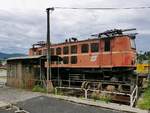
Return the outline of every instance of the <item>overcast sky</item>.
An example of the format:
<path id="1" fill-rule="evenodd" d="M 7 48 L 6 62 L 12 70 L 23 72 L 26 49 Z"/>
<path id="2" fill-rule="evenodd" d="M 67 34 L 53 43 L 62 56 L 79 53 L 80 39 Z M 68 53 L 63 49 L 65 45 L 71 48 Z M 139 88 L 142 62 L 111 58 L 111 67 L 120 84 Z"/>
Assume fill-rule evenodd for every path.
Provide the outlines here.
<path id="1" fill-rule="evenodd" d="M 131 7 L 150 6 L 150 0 L 0 0 L 0 52 L 13 53 L 27 53 L 32 44 L 38 41 L 46 40 L 46 13 L 45 9 L 48 7 L 64 6 L 67 7 L 120 7 Z M 61 42 L 65 40 L 65 38 L 74 37 L 78 37 L 78 39 L 84 39 L 89 38 L 91 34 L 96 33 L 102 32 L 109 29 L 120 28 L 124 29 L 127 28 L 137 28 L 138 35 L 137 36 L 136 43 L 138 51 L 145 51 L 149 50 L 150 46 L 150 9 L 138 10 L 122 10 L 96 11 L 74 10 L 64 10 L 56 9 L 52 14 L 51 19 L 52 25 L 51 23 L 52 43 L 56 43 Z"/>

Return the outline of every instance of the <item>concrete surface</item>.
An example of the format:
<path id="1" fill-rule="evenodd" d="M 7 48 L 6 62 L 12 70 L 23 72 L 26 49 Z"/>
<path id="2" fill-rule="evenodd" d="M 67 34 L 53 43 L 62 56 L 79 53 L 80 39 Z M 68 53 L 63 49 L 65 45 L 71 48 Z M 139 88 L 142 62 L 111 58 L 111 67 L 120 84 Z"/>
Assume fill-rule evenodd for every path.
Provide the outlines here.
<path id="1" fill-rule="evenodd" d="M 131 107 L 127 105 L 122 105 L 114 103 L 108 103 L 101 101 L 96 101 L 92 100 L 88 99 L 90 100 L 86 99 L 82 98 L 82 99 L 80 98 L 72 97 L 57 95 L 53 95 L 47 94 L 47 96 L 55 98 L 62 99 L 73 102 L 82 104 L 95 106 L 104 108 L 108 108 L 114 110 L 123 111 L 121 112 L 125 111 L 123 112 L 139 113 L 150 113 L 146 110 L 142 110 L 137 108 Z"/>

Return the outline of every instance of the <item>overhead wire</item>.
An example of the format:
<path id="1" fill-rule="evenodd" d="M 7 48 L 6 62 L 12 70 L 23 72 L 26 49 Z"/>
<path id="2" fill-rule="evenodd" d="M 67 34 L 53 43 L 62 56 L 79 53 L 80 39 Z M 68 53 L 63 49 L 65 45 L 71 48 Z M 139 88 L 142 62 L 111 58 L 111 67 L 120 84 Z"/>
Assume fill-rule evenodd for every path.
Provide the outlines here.
<path id="1" fill-rule="evenodd" d="M 55 9 L 62 9 L 66 10 L 64 9 L 69 10 L 126 10 L 139 9 L 150 9 L 150 6 L 146 6 L 142 7 L 121 7 L 123 8 L 119 7 L 121 8 L 117 7 L 52 7 Z"/>

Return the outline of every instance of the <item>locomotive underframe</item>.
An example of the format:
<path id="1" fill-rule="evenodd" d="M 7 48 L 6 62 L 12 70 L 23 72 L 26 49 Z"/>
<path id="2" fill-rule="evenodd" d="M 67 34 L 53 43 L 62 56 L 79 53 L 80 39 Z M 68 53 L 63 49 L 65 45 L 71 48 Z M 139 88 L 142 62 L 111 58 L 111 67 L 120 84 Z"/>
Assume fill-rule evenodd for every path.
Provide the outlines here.
<path id="1" fill-rule="evenodd" d="M 59 88 L 74 89 L 78 88 L 84 91 L 87 91 L 83 94 L 87 95 L 85 97 L 91 98 L 92 92 L 104 93 L 110 95 L 113 102 L 114 101 L 128 103 L 132 106 L 136 99 L 135 98 L 137 98 L 137 85 L 138 77 L 136 73 L 134 73 L 134 69 L 132 68 L 122 68 L 100 69 L 90 69 L 84 68 L 86 69 L 70 68 L 52 68 L 52 79 L 54 87 Z"/>

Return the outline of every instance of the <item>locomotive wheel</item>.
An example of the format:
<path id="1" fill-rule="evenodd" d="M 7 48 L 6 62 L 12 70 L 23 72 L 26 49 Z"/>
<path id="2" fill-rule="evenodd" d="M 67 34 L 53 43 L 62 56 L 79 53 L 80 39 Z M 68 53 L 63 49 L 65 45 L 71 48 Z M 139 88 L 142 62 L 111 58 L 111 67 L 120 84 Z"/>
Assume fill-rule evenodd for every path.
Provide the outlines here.
<path id="1" fill-rule="evenodd" d="M 91 87 L 90 83 L 87 83 L 86 89 L 91 89 Z"/>
<path id="2" fill-rule="evenodd" d="M 108 85 L 106 88 L 107 92 L 108 91 L 114 92 L 115 90 L 115 86 L 113 85 Z"/>
<path id="3" fill-rule="evenodd" d="M 86 82 L 85 85 L 85 89 L 89 89 L 90 87 L 90 86 L 89 82 Z"/>
<path id="4" fill-rule="evenodd" d="M 81 89 L 85 89 L 86 81 L 84 81 L 81 86 Z"/>
<path id="5" fill-rule="evenodd" d="M 90 89 L 91 87 L 88 81 L 84 81 L 81 86 L 82 89 Z"/>

